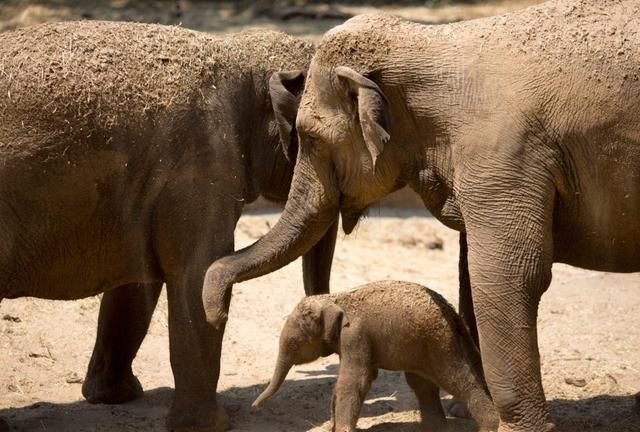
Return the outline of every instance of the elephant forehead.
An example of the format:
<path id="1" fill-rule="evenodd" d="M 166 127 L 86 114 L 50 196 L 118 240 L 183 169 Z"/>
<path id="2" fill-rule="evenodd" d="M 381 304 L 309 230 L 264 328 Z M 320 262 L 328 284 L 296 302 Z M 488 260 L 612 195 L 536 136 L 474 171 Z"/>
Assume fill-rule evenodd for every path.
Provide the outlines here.
<path id="1" fill-rule="evenodd" d="M 315 138 L 329 139 L 335 134 L 334 129 L 346 126 L 344 123 L 346 119 L 342 113 L 337 110 L 331 110 L 318 106 L 308 107 L 300 108 L 296 121 L 297 130 L 302 134 L 311 136 Z"/>

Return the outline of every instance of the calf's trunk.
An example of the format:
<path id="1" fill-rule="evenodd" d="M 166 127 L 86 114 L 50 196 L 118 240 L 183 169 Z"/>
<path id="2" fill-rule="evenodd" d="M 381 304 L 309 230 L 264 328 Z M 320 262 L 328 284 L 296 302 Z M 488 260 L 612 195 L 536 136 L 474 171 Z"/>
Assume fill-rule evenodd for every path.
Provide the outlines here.
<path id="1" fill-rule="evenodd" d="M 280 356 L 277 363 L 273 376 L 268 386 L 258 397 L 252 404 L 253 407 L 260 407 L 264 401 L 274 395 L 278 390 L 286 378 L 287 375 L 293 364 L 292 362 L 285 360 Z"/>

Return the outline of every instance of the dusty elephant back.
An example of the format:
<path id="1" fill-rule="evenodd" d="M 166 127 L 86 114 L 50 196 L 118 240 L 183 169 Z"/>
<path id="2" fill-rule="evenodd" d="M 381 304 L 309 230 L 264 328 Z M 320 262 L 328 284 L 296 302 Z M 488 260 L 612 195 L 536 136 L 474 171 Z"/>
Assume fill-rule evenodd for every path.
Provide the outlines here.
<path id="1" fill-rule="evenodd" d="M 387 85 L 431 86 L 424 91 L 436 98 L 441 90 L 446 90 L 447 103 L 465 107 L 467 111 L 495 110 L 497 105 L 506 100 L 537 92 L 537 99 L 529 98 L 536 104 L 544 104 L 555 109 L 568 109 L 558 106 L 561 100 L 572 100 L 579 96 L 590 110 L 575 121 L 587 121 L 609 111 L 640 108 L 640 35 L 636 17 L 640 14 L 640 3 L 632 0 L 554 0 L 508 14 L 444 25 L 424 25 L 382 13 L 369 14 L 358 16 L 329 31 L 319 44 L 312 68 L 324 69 L 339 66 L 349 66 L 362 73 L 375 75 Z M 625 101 L 627 107 L 613 106 L 612 99 Z"/>
<path id="2" fill-rule="evenodd" d="M 93 129 L 110 130 L 144 121 L 158 115 L 173 116 L 207 103 L 211 93 L 233 90 L 225 88 L 246 79 L 254 80 L 259 89 L 264 86 L 270 72 L 283 69 L 306 69 L 312 53 L 312 45 L 276 32 L 263 30 L 246 32 L 231 36 L 219 37 L 171 26 L 106 22 L 68 22 L 29 27 L 0 35 L 0 70 L 3 77 L 0 81 L 0 116 L 6 144 L 8 129 L 16 127 L 16 123 L 51 129 L 51 123 L 63 125 L 88 133 Z"/>
<path id="3" fill-rule="evenodd" d="M 436 292 L 418 284 L 400 281 L 378 281 L 361 286 L 348 293 L 332 294 L 335 303 L 344 309 L 349 322 L 361 326 L 365 334 L 370 338 L 374 357 L 383 368 L 395 370 L 421 370 L 437 352 L 448 352 L 451 359 L 457 359 L 463 351 L 479 370 L 479 358 L 467 329 L 453 307 L 446 299 Z M 412 352 L 416 355 L 408 358 L 401 353 Z"/>
<path id="4" fill-rule="evenodd" d="M 418 339 L 423 337 L 425 332 L 432 333 L 446 325 L 456 329 L 461 322 L 453 307 L 446 299 L 436 292 L 416 283 L 389 280 L 369 283 L 346 293 L 331 294 L 337 304 L 344 308 L 347 313 L 370 322 L 372 326 L 389 328 L 385 333 L 391 338 L 395 335 L 414 336 Z"/>
<path id="5" fill-rule="evenodd" d="M 317 63 L 332 65 L 344 64 L 363 67 L 370 66 L 372 70 L 385 67 L 386 63 L 394 61 L 393 55 L 403 55 L 392 50 L 414 47 L 416 51 L 426 54 L 439 50 L 444 42 L 460 55 L 457 61 L 464 61 L 462 54 L 475 54 L 474 60 L 499 48 L 518 56 L 528 54 L 553 63 L 559 64 L 578 59 L 592 64 L 629 66 L 629 59 L 637 59 L 640 54 L 640 29 L 635 18 L 640 12 L 640 4 L 633 0 L 553 0 L 507 14 L 443 25 L 425 25 L 384 13 L 375 13 L 359 15 L 328 31 L 318 46 Z M 390 58 L 385 58 L 384 53 L 390 54 Z"/>

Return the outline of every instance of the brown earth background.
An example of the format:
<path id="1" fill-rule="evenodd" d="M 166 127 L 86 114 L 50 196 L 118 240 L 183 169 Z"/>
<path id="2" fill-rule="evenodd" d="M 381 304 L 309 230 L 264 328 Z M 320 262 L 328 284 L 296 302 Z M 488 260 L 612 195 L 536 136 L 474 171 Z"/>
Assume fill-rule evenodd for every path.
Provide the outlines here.
<path id="1" fill-rule="evenodd" d="M 29 298 L 1 302 L 0 311 L 0 417 L 5 417 L 16 431 L 161 431 L 173 388 L 168 349 L 167 304 L 163 294 L 148 335 L 133 366 L 147 393 L 143 399 L 119 406 L 89 405 L 81 399 L 80 388 L 93 346 L 100 297 L 71 302 L 47 301 Z M 553 284 L 541 303 L 539 324 L 543 379 L 548 400 L 561 432 L 640 432 L 640 418 L 633 410 L 633 396 L 640 388 L 640 276 L 591 272 L 564 265 L 555 265 Z M 275 362 L 278 333 L 286 317 L 303 294 L 300 261 L 277 272 L 236 286 L 224 346 L 219 390 L 222 403 L 232 418 L 234 430 L 269 432 L 320 431 L 329 417 L 330 396 L 337 372 L 337 355 L 294 369 L 282 389 L 261 411 L 249 407 L 269 379 Z M 298 1 L 267 2 L 147 1 L 7 1 L 0 1 L 0 32 L 48 21 L 87 19 L 122 20 L 176 24 L 202 31 L 229 33 L 256 26 L 278 29 L 313 40 L 351 14 L 381 9 L 426 23 L 442 23 L 503 13 L 540 2 L 531 0 L 451 4 L 429 7 L 428 2 L 401 2 L 396 6 L 375 2 L 375 6 L 335 3 L 331 5 Z M 382 279 L 400 279 L 423 283 L 457 304 L 457 233 L 447 229 L 421 209 L 414 193 L 405 190 L 393 195 L 374 208 L 351 236 L 339 235 L 332 280 L 333 290 L 346 290 L 367 282 Z M 373 432 L 417 431 L 417 404 L 400 374 L 385 372 L 376 380 L 362 411 L 359 428 Z M 260 202 L 241 218 L 236 231 L 237 247 L 248 245 L 266 232 L 279 218 L 276 211 Z M 472 421 L 450 419 L 454 431 L 475 431 Z"/>

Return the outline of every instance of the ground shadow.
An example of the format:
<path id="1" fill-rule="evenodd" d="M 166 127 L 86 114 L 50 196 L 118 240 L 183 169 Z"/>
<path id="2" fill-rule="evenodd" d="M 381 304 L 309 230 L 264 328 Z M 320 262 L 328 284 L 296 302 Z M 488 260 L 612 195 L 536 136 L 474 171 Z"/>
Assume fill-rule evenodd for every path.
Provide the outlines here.
<path id="1" fill-rule="evenodd" d="M 160 387 L 146 392 L 143 398 L 121 405 L 96 405 L 90 404 L 83 400 L 70 403 L 62 403 L 38 402 L 28 406 L 17 408 L 0 409 L 0 417 L 8 422 L 12 431 L 25 432 L 41 431 L 54 432 L 69 432 L 128 431 L 132 430 L 147 431 L 164 431 L 164 418 L 167 412 L 174 389 L 166 387 Z"/>
<path id="2" fill-rule="evenodd" d="M 635 396 L 615 396 L 601 395 L 581 400 L 566 400 L 558 399 L 549 401 L 550 408 L 558 429 L 562 431 L 573 432 L 640 432 L 640 416 L 635 411 Z"/>
<path id="3" fill-rule="evenodd" d="M 330 365 L 324 369 L 305 372 L 302 379 L 288 380 L 278 394 L 268 401 L 264 409 L 257 410 L 250 407 L 251 403 L 264 388 L 264 384 L 229 388 L 220 393 L 220 400 L 236 426 L 234 430 L 270 432 L 280 431 L 301 432 L 323 424 L 329 419 L 330 400 L 338 365 Z M 126 404 L 115 406 L 89 404 L 84 401 L 65 403 L 38 402 L 27 407 L 0 409 L 0 416 L 8 421 L 13 431 L 32 431 L 65 432 L 69 431 L 88 432 L 131 430 L 148 431 L 164 430 L 164 419 L 171 401 L 173 390 L 166 387 L 148 390 L 143 398 Z M 582 400 L 553 400 L 548 401 L 559 430 L 566 432 L 637 432 L 640 428 L 640 416 L 634 412 L 635 401 L 633 396 L 608 396 L 604 395 Z M 362 429 L 371 432 L 397 432 L 418 430 L 417 422 L 407 421 L 407 416 L 399 413 L 415 410 L 417 405 L 401 374 L 381 371 L 380 376 L 372 388 L 362 412 L 362 418 L 369 419 L 385 415 L 383 422 Z M 476 430 L 472 421 L 463 419 L 449 419 L 454 431 L 469 432 Z"/>

